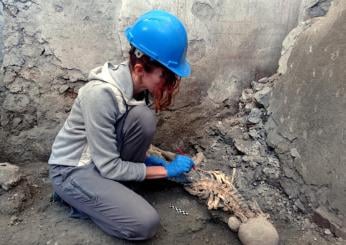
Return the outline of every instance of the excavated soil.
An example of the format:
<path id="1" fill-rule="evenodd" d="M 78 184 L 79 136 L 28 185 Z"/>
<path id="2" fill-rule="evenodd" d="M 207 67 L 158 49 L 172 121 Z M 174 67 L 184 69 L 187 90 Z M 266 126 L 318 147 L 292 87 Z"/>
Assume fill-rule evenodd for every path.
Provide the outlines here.
<path id="1" fill-rule="evenodd" d="M 22 166 L 28 180 L 27 188 L 31 189 L 30 198 L 24 201 L 21 211 L 16 211 L 10 215 L 4 214 L 0 220 L 0 243 L 5 245 L 36 244 L 68 245 L 73 244 L 132 244 L 132 243 L 111 237 L 99 230 L 94 224 L 87 220 L 79 220 L 68 217 L 69 210 L 66 206 L 56 203 L 52 203 L 50 199 L 51 189 L 47 176 L 47 164 L 40 161 Z M 225 224 L 219 221 L 217 217 L 210 213 L 204 204 L 186 193 L 179 185 L 165 181 L 156 181 L 149 183 L 144 183 L 137 191 L 143 195 L 158 211 L 161 217 L 161 225 L 157 234 L 152 240 L 141 242 L 134 242 L 141 244 L 199 244 L 241 244 L 236 234 L 232 233 Z M 274 222 L 280 233 L 282 244 L 346 244 L 338 241 L 331 237 L 321 235 L 316 228 L 307 228 L 303 230 L 295 224 L 290 224 L 279 220 Z M 172 204 L 188 212 L 188 215 L 183 215 L 170 208 Z M 16 193 L 18 186 L 12 194 Z"/>

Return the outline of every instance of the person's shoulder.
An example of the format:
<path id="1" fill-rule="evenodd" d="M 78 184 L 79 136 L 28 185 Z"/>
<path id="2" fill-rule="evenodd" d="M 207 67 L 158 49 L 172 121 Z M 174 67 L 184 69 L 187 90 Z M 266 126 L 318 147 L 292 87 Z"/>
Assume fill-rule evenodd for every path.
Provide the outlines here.
<path id="1" fill-rule="evenodd" d="M 112 85 L 108 84 L 107 83 L 95 80 L 96 81 L 91 81 L 89 82 L 80 89 L 78 93 L 78 98 L 82 101 L 87 100 L 89 101 L 95 99 L 104 101 L 105 99 L 106 101 L 113 100 L 119 100 L 116 98 L 117 94 Z"/>
<path id="2" fill-rule="evenodd" d="M 106 82 L 98 80 L 91 80 L 81 88 L 82 92 L 84 93 L 88 92 L 89 93 L 102 93 L 108 91 L 112 91 L 114 86 Z"/>

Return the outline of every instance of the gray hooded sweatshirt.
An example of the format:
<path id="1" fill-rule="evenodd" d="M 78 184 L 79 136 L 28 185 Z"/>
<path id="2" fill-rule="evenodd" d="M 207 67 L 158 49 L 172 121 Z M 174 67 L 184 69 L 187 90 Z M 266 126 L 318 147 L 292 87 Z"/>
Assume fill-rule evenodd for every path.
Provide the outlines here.
<path id="1" fill-rule="evenodd" d="M 124 161 L 120 158 L 120 154 L 117 147 L 115 126 L 117 122 L 124 114 L 129 106 L 145 104 L 145 101 L 138 101 L 133 98 L 133 82 L 127 61 L 117 66 L 114 66 L 108 62 L 101 66 L 96 68 L 91 71 L 88 78 L 89 82 L 80 89 L 77 97 L 72 107 L 71 111 L 62 128 L 56 137 L 52 147 L 52 152 L 48 163 L 53 164 L 69 166 L 81 166 L 94 163 L 103 177 L 119 181 L 140 181 L 144 180 L 146 173 L 146 167 L 144 163 L 139 163 Z"/>

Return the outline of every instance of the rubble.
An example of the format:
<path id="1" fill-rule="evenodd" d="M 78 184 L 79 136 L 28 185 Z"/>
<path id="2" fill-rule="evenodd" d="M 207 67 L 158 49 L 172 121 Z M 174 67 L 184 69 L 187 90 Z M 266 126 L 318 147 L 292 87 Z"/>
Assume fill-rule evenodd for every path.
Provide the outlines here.
<path id="1" fill-rule="evenodd" d="M 263 87 L 263 89 L 259 90 L 254 95 L 254 99 L 255 97 L 256 102 L 265 108 L 268 108 L 269 104 L 269 96 L 272 90 L 270 87 Z"/>
<path id="2" fill-rule="evenodd" d="M 19 167 L 6 162 L 4 163 L 0 163 L 0 185 L 3 189 L 7 191 L 14 186 L 20 181 L 22 177 L 20 173 Z"/>
<path id="3" fill-rule="evenodd" d="M 277 245 L 279 242 L 279 235 L 276 229 L 268 219 L 268 215 L 262 212 L 256 201 L 250 202 L 245 200 L 234 185 L 234 181 L 236 176 L 236 169 L 234 169 L 231 177 L 226 176 L 222 171 L 205 171 L 200 167 L 202 162 L 205 159 L 203 153 L 199 152 L 193 158 L 195 165 L 195 170 L 185 174 L 181 177 L 171 179 L 174 181 L 184 185 L 184 189 L 192 195 L 196 196 L 203 200 L 207 200 L 207 205 L 209 210 L 216 209 L 221 209 L 225 212 L 229 212 L 233 214 L 228 220 L 224 220 L 232 231 L 239 231 L 238 234 L 239 238 L 244 245 L 266 244 L 271 245 Z M 154 146 L 151 146 L 148 152 L 151 155 L 155 155 L 163 158 L 168 161 L 172 161 L 175 157 L 175 154 L 160 149 Z"/>
<path id="4" fill-rule="evenodd" d="M 260 155 L 260 150 L 261 144 L 257 141 L 252 141 L 239 139 L 235 139 L 234 145 L 238 151 L 250 156 L 256 156 Z"/>
<path id="5" fill-rule="evenodd" d="M 249 123 L 256 124 L 260 122 L 261 120 L 262 115 L 262 111 L 258 108 L 252 108 L 247 118 L 247 120 Z"/>

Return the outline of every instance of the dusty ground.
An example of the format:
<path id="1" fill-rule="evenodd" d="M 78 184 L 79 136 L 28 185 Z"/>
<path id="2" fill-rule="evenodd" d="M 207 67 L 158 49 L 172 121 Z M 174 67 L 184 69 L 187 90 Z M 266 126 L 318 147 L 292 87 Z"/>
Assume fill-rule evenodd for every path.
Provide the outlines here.
<path id="1" fill-rule="evenodd" d="M 0 222 L 0 244 L 8 245 L 13 244 L 60 244 L 131 244 L 131 243 L 116 239 L 105 234 L 89 221 L 68 218 L 68 208 L 59 204 L 50 202 L 51 187 L 47 177 L 47 164 L 38 162 L 22 166 L 27 178 L 32 197 L 25 203 L 22 211 L 9 215 L 2 215 Z M 224 223 L 218 221 L 207 211 L 206 206 L 195 198 L 188 195 L 181 187 L 176 184 L 164 181 L 156 181 L 149 183 L 145 183 L 138 191 L 157 209 L 161 216 L 161 225 L 159 231 L 155 237 L 149 241 L 136 243 L 146 244 L 241 244 L 236 235 L 232 233 Z M 336 240 L 331 236 L 321 235 L 314 227 L 303 230 L 295 224 L 291 224 L 280 221 L 275 222 L 281 236 L 282 244 L 346 244 Z M 190 213 L 186 216 L 179 214 L 170 208 L 170 203 Z M 17 186 L 13 191 L 12 195 L 19 191 Z"/>

